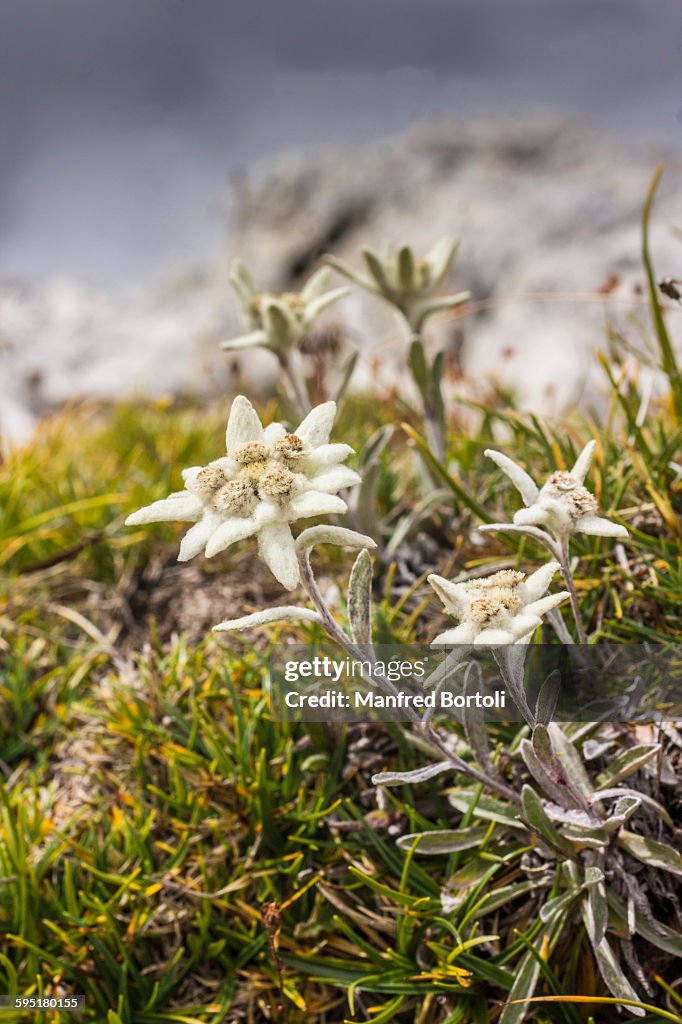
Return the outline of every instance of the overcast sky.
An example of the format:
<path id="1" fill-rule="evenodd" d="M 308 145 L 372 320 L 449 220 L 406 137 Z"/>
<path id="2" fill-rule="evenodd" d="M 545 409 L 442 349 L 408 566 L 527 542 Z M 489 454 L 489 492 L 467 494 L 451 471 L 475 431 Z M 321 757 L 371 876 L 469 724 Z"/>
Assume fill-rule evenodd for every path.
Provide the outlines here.
<path id="1" fill-rule="evenodd" d="M 222 228 L 210 202 L 224 193 L 231 172 L 282 148 L 346 139 L 360 142 L 398 131 L 415 118 L 542 105 L 576 113 L 622 137 L 649 138 L 682 148 L 682 0 L 137 0 L 0 0 L 0 276 L 18 278 L 68 271 L 102 282 L 128 282 L 199 258 L 219 241 Z"/>

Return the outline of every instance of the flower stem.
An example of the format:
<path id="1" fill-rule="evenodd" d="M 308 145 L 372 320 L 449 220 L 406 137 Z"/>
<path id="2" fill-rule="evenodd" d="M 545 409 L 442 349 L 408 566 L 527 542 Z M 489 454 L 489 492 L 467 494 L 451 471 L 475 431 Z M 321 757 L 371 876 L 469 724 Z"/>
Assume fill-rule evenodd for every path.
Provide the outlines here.
<path id="1" fill-rule="evenodd" d="M 579 643 L 587 645 L 588 639 L 581 611 L 577 592 L 570 567 L 568 536 L 563 536 L 557 546 L 557 557 L 560 564 L 561 572 L 569 594 L 571 607 L 577 630 Z"/>
<path id="2" fill-rule="evenodd" d="M 289 354 L 284 352 L 277 352 L 278 358 L 281 368 L 291 387 L 300 415 L 304 416 L 311 410 L 311 404 L 308 389 L 297 352 Z"/>
<path id="3" fill-rule="evenodd" d="M 500 793 L 513 802 L 519 803 L 518 794 L 502 780 L 489 776 L 466 762 L 450 750 L 433 725 L 429 722 L 424 722 L 414 709 L 408 706 L 405 710 L 412 724 L 452 765 L 455 770 Z M 358 648 L 334 619 L 320 591 L 311 568 L 308 551 L 303 551 L 299 557 L 299 562 L 303 583 L 310 598 L 320 615 L 322 625 L 332 641 L 339 644 L 350 657 L 359 661 L 366 661 L 368 655 Z M 368 674 L 369 680 L 379 689 L 394 696 L 398 695 L 399 691 L 389 680 L 372 672 Z M 374 663 L 373 648 L 371 659 Z"/>

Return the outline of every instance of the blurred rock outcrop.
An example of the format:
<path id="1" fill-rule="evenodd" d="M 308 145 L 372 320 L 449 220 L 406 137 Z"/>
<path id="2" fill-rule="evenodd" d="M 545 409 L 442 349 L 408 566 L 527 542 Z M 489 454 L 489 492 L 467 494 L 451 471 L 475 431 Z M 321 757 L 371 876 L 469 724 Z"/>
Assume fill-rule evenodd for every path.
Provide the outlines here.
<path id="1" fill-rule="evenodd" d="M 230 260 L 239 253 L 261 283 L 274 291 L 296 288 L 314 268 L 320 255 L 329 250 L 358 266 L 359 246 L 390 240 L 425 249 L 445 233 L 462 240 L 450 284 L 471 290 L 474 306 L 465 318 L 442 318 L 431 333 L 461 359 L 467 376 L 475 384 L 491 377 L 517 392 L 520 401 L 537 411 L 555 411 L 595 395 L 591 351 L 604 345 L 607 322 L 636 337 L 638 320 L 648 324 L 640 259 L 640 211 L 653 168 L 662 154 L 618 145 L 560 116 L 539 115 L 525 118 L 418 124 L 405 135 L 370 146 L 286 154 L 255 170 L 234 186 L 232 226 L 223 253 L 203 266 L 129 292 L 105 292 L 71 279 L 52 280 L 39 285 L 0 283 L 0 431 L 16 440 L 26 436 L 37 416 L 71 398 L 226 392 L 242 385 L 265 393 L 276 381 L 277 369 L 269 353 L 251 351 L 247 358 L 221 353 L 217 342 L 240 329 L 227 276 Z M 379 302 L 356 291 L 327 316 L 363 354 L 355 381 L 358 388 L 373 378 L 389 386 L 400 376 L 401 348 L 390 313 Z M 682 158 L 670 155 L 655 211 L 652 242 L 659 276 L 682 277 Z M 682 339 L 682 315 L 670 310 L 672 333 Z"/>

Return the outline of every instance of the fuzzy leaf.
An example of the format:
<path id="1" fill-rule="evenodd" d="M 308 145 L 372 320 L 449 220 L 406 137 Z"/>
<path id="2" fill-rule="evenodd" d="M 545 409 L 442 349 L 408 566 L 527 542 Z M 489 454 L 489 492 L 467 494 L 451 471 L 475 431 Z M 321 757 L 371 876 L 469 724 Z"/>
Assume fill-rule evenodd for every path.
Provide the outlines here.
<path id="1" fill-rule="evenodd" d="M 499 1019 L 499 1024 L 521 1024 L 525 1017 L 530 1005 L 526 1000 L 532 998 L 536 989 L 541 969 L 540 962 L 529 950 L 523 958 L 516 972 L 515 979 Z"/>
<path id="2" fill-rule="evenodd" d="M 453 766 L 448 760 L 409 771 L 401 772 L 386 772 L 373 775 L 371 780 L 374 785 L 381 786 L 394 786 L 419 783 L 429 780 L 447 771 L 453 771 Z"/>
<path id="3" fill-rule="evenodd" d="M 281 606 L 267 609 L 231 620 L 226 620 L 213 627 L 213 631 L 237 631 L 286 620 L 320 622 L 320 614 L 311 609 L 302 608 L 295 606 Z"/>
<path id="4" fill-rule="evenodd" d="M 660 744 L 643 744 L 632 747 L 612 762 L 608 769 L 601 773 L 597 778 L 597 788 L 602 789 L 613 785 L 632 774 L 658 754 L 661 748 Z"/>
<path id="5" fill-rule="evenodd" d="M 297 553 L 308 551 L 317 544 L 326 543 L 334 544 L 351 549 L 376 549 L 376 543 L 372 538 L 349 529 L 335 526 L 319 525 L 305 530 L 296 538 L 295 545 Z"/>
<path id="6" fill-rule="evenodd" d="M 428 394 L 429 390 L 429 369 L 423 344 L 419 338 L 415 338 L 410 344 L 409 353 L 409 364 L 412 375 L 422 395 Z"/>
<path id="7" fill-rule="evenodd" d="M 398 283 L 401 290 L 406 293 L 412 293 L 415 287 L 415 261 L 412 251 L 409 246 L 404 246 L 399 249 L 397 259 L 397 263 Z"/>
<path id="8" fill-rule="evenodd" d="M 529 740 L 525 739 L 520 742 L 520 751 L 530 773 L 546 795 L 555 803 L 562 807 L 566 807 L 570 805 L 575 805 L 575 801 L 567 786 L 563 786 L 552 779 L 536 754 L 532 744 Z"/>
<path id="9" fill-rule="evenodd" d="M 642 801 L 639 797 L 633 796 L 626 796 L 617 801 L 609 817 L 604 823 L 604 828 L 606 832 L 610 834 L 616 831 L 624 825 L 627 821 L 638 809 L 641 805 Z"/>
<path id="10" fill-rule="evenodd" d="M 535 716 L 537 724 L 541 726 L 547 726 L 552 720 L 561 688 L 561 674 L 558 670 L 554 670 L 545 680 L 542 685 L 537 699 Z"/>
<path id="11" fill-rule="evenodd" d="M 546 841 L 552 849 L 562 851 L 566 856 L 573 857 L 573 849 L 554 826 L 544 810 L 540 799 L 531 786 L 524 785 L 522 792 L 522 798 L 523 814 L 528 825 Z"/>
<path id="12" fill-rule="evenodd" d="M 344 365 L 341 379 L 333 398 L 337 404 L 340 403 L 346 392 L 349 385 L 360 355 L 359 351 L 355 351 L 349 357 Z"/>
<path id="13" fill-rule="evenodd" d="M 584 923 L 593 947 L 599 946 L 605 936 L 608 923 L 608 907 L 605 888 L 602 874 L 602 881 L 597 881 L 588 887 L 584 897 L 582 911 Z"/>
<path id="14" fill-rule="evenodd" d="M 348 598 L 348 610 L 351 633 L 353 640 L 359 644 L 370 644 L 372 631 L 371 624 L 371 605 L 372 565 L 369 553 L 365 547 L 357 557 L 350 575 Z"/>
<path id="15" fill-rule="evenodd" d="M 612 949 L 607 940 L 603 938 L 599 944 L 593 947 L 599 971 L 607 987 L 614 997 L 637 1001 L 639 997 L 625 976 Z M 629 1011 L 637 1016 L 644 1016 L 646 1011 L 638 1007 L 628 1006 Z M 583 906 L 583 919 L 585 920 L 585 915 Z"/>
<path id="16" fill-rule="evenodd" d="M 679 852 L 667 844 L 622 829 L 618 838 L 618 845 L 643 863 L 651 867 L 657 867 L 682 877 L 682 863 Z"/>
<path id="17" fill-rule="evenodd" d="M 447 830 L 435 830 L 430 832 L 410 834 L 402 836 L 397 840 L 398 847 L 404 850 L 410 850 L 418 838 L 418 843 L 415 849 L 416 854 L 432 856 L 446 854 L 478 847 L 489 832 L 489 828 L 485 826 L 475 826 L 470 828 Z"/>

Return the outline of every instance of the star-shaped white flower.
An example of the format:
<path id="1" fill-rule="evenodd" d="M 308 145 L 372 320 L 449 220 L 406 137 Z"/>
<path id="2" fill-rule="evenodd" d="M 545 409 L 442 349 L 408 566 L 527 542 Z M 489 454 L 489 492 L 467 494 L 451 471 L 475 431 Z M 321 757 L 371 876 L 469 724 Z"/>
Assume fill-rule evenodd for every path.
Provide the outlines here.
<path id="1" fill-rule="evenodd" d="M 300 291 L 277 294 L 259 291 L 250 273 L 240 260 L 234 260 L 229 278 L 239 300 L 244 321 L 249 333 L 221 343 L 221 348 L 230 351 L 256 347 L 262 347 L 277 353 L 286 353 L 293 349 L 310 329 L 317 318 L 324 310 L 348 294 L 349 289 L 345 287 L 329 289 L 330 271 L 326 268 L 321 268 L 313 274 Z"/>
<path id="2" fill-rule="evenodd" d="M 456 583 L 437 575 L 430 575 L 428 579 L 450 615 L 460 620 L 458 627 L 446 631 L 435 638 L 432 644 L 465 645 L 475 644 L 493 646 L 502 644 L 523 643 L 542 622 L 542 616 L 569 597 L 568 591 L 545 596 L 552 579 L 560 567 L 558 562 L 551 561 L 529 576 L 515 570 L 503 570 L 487 577 Z"/>
<path id="3" fill-rule="evenodd" d="M 126 519 L 127 526 L 166 521 L 183 521 L 195 523 L 182 540 L 178 561 L 187 561 L 204 550 L 207 557 L 213 557 L 233 543 L 257 535 L 259 555 L 283 587 L 293 590 L 300 582 L 299 565 L 290 524 L 299 519 L 346 512 L 347 506 L 336 492 L 360 482 L 359 474 L 342 464 L 352 451 L 349 445 L 328 443 L 337 407 L 333 401 L 314 407 L 294 433 L 288 434 L 282 424 L 274 423 L 264 429 L 257 414 L 248 399 L 239 395 L 232 404 L 226 434 L 227 454 L 203 467 L 198 466 L 183 471 L 185 489 L 139 510 Z"/>
<path id="4" fill-rule="evenodd" d="M 595 497 L 582 484 L 590 467 L 596 443 L 593 439 L 584 448 L 570 472 L 560 470 L 553 473 L 540 490 L 526 471 L 511 459 L 498 451 L 488 449 L 484 453 L 495 462 L 509 478 L 520 493 L 526 507 L 517 511 L 513 518 L 514 524 L 519 527 L 544 527 L 560 540 L 578 532 L 599 536 L 623 538 L 628 536 L 628 531 L 623 525 L 613 523 L 598 513 L 598 504 Z M 492 524 L 482 529 L 492 531 L 503 524 Z"/>

